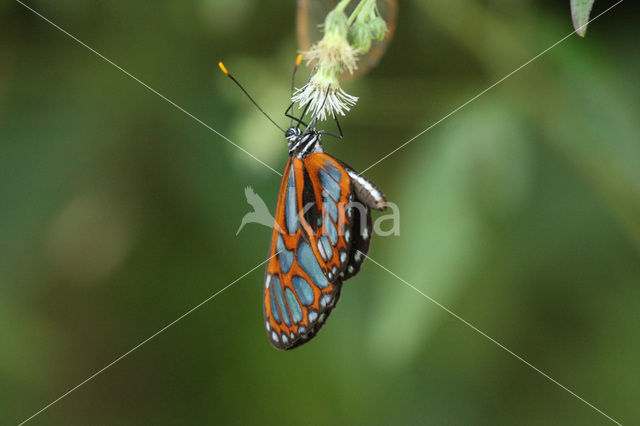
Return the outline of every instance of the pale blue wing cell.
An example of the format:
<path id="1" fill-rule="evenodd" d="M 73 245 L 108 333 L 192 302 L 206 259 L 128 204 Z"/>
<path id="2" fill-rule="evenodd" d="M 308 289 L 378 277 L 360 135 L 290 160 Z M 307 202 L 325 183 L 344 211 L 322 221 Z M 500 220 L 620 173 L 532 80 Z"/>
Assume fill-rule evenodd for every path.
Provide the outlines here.
<path id="1" fill-rule="evenodd" d="M 285 291 L 286 300 L 289 306 L 291 312 L 292 318 L 294 323 L 297 323 L 301 321 L 303 316 L 301 307 L 298 302 L 293 292 L 288 288 L 286 288 Z"/>
<path id="2" fill-rule="evenodd" d="M 298 224 L 297 195 L 295 180 L 295 171 L 292 163 L 289 176 L 285 196 L 285 220 L 288 233 L 292 235 L 296 233 Z"/>
<path id="3" fill-rule="evenodd" d="M 303 305 L 308 306 L 312 304 L 314 300 L 314 294 L 312 289 L 308 282 L 304 278 L 297 276 L 292 276 L 292 282 L 295 290 Z"/>
<path id="4" fill-rule="evenodd" d="M 320 181 L 322 186 L 328 193 L 332 197 L 334 201 L 339 201 L 340 199 L 341 190 L 339 185 L 328 173 L 321 169 L 320 169 L 318 174 L 319 174 Z"/>
<path id="5" fill-rule="evenodd" d="M 276 322 L 280 325 L 281 321 L 279 311 L 276 305 L 276 299 L 274 289 L 275 285 L 273 284 L 277 281 L 278 286 L 280 283 L 276 276 L 273 276 L 269 290 L 270 291 L 271 313 Z"/>
<path id="6" fill-rule="evenodd" d="M 310 246 L 305 241 L 300 241 L 297 253 L 297 262 L 317 287 L 326 288 L 329 283 L 322 270 Z"/>
<path id="7" fill-rule="evenodd" d="M 332 246 L 336 246 L 338 238 L 338 233 L 336 228 L 332 221 L 330 220 L 329 216 L 326 212 L 324 215 L 324 225 L 327 236 L 328 236 Z"/>
<path id="8" fill-rule="evenodd" d="M 328 260 L 326 251 L 325 251 L 324 247 L 318 239 L 317 244 L 317 248 L 321 256 L 325 262 Z"/>
<path id="9" fill-rule="evenodd" d="M 272 284 L 277 300 L 284 322 L 289 327 L 291 323 L 288 312 L 286 308 L 284 297 L 281 284 L 278 276 L 274 275 Z"/>
<path id="10" fill-rule="evenodd" d="M 323 197 L 323 205 L 325 210 L 329 212 L 329 214 L 335 223 L 339 222 L 338 221 L 338 208 L 336 204 L 325 189 L 322 193 Z"/>
<path id="11" fill-rule="evenodd" d="M 340 182 L 341 181 L 342 173 L 336 168 L 330 165 L 324 165 L 324 169 L 338 182 Z"/>
<path id="12" fill-rule="evenodd" d="M 281 268 L 281 272 L 284 274 L 288 273 L 293 263 L 294 255 L 293 251 L 287 249 L 284 243 L 282 236 L 278 235 L 277 243 L 276 248 L 279 253 L 279 257 Z"/>
<path id="13" fill-rule="evenodd" d="M 333 255 L 333 251 L 330 243 L 329 240 L 326 235 L 322 235 L 319 240 L 318 244 L 322 246 L 326 254 L 326 258 L 325 261 L 328 261 L 327 262 L 332 259 Z"/>

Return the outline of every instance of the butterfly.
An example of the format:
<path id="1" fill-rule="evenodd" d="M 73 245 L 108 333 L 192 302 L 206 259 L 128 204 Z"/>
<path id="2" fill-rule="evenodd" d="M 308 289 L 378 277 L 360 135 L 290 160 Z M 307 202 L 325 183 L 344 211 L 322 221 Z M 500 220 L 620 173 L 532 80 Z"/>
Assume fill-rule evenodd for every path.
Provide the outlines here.
<path id="1" fill-rule="evenodd" d="M 278 349 L 292 349 L 308 341 L 316 335 L 339 300 L 343 282 L 357 274 L 369 249 L 372 233 L 371 209 L 382 210 L 386 209 L 386 200 L 379 188 L 348 165 L 323 151 L 320 133 L 313 126 L 303 131 L 296 127 L 289 128 L 284 135 L 289 141 L 289 158 L 281 182 L 269 255 L 272 256 L 267 266 L 264 283 L 263 304 L 265 326 L 270 342 Z"/>
<path id="2" fill-rule="evenodd" d="M 344 281 L 357 274 L 369 249 L 372 233 L 371 209 L 384 210 L 388 201 L 378 187 L 345 163 L 323 151 L 321 137 L 325 134 L 342 138 L 342 131 L 338 122 L 339 136 L 316 128 L 317 116 L 308 124 L 289 114 L 292 103 L 284 114 L 298 123 L 289 127 L 284 133 L 288 146 L 289 157 L 281 181 L 263 289 L 263 308 L 265 327 L 270 342 L 277 349 L 286 350 L 295 348 L 307 342 L 316 335 L 338 302 Z M 220 68 L 237 84 L 264 115 L 282 130 L 258 105 L 220 62 Z M 301 61 L 299 55 L 294 72 Z"/>

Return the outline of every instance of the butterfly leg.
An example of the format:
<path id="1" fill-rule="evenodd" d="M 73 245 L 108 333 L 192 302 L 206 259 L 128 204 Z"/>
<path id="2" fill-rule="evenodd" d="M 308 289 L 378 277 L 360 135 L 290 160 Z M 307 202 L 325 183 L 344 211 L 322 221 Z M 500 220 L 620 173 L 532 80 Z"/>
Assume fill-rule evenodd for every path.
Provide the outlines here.
<path id="1" fill-rule="evenodd" d="M 287 109 L 284 114 L 286 117 L 292 119 L 292 120 L 297 122 L 296 128 L 298 128 L 301 124 L 306 127 L 307 125 L 302 119 L 306 113 L 307 110 L 309 106 L 308 104 L 300 118 L 296 117 L 291 114 L 289 114 L 290 111 L 294 105 L 293 101 Z"/>
<path id="2" fill-rule="evenodd" d="M 334 117 L 337 127 L 339 131 L 340 138 L 341 140 L 343 136 L 343 132 L 339 123 L 338 119 L 336 115 L 334 115 Z"/>
<path id="3" fill-rule="evenodd" d="M 339 134 L 337 134 L 330 132 L 322 130 L 318 132 L 318 134 L 331 136 L 336 138 L 339 139 L 343 139 L 343 132 L 339 123 L 337 116 L 333 115 L 339 132 Z"/>

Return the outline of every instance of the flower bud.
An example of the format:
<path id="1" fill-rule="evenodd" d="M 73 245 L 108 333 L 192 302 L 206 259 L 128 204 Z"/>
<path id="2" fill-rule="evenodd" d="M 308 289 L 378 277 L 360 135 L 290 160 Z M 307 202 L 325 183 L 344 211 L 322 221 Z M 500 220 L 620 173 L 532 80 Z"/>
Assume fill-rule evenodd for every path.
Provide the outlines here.
<path id="1" fill-rule="evenodd" d="M 371 45 L 371 35 L 370 30 L 368 25 L 362 22 L 355 22 L 352 26 L 350 30 L 349 34 L 351 41 L 352 46 L 361 53 L 366 53 L 370 49 Z"/>
<path id="2" fill-rule="evenodd" d="M 383 40 L 388 30 L 386 23 L 381 17 L 378 16 L 374 18 L 369 22 L 369 28 L 371 32 L 372 37 L 378 40 Z"/>
<path id="3" fill-rule="evenodd" d="M 324 23 L 324 30 L 325 34 L 335 36 L 342 37 L 346 37 L 348 30 L 348 20 L 346 15 L 342 11 L 336 10 L 332 10 L 327 16 Z"/>

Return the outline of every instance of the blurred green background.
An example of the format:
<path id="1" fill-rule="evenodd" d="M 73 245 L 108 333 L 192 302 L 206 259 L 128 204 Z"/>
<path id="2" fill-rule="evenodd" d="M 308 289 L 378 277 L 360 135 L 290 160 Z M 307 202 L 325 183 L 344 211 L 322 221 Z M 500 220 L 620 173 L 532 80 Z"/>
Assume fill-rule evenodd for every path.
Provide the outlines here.
<path id="1" fill-rule="evenodd" d="M 274 209 L 279 177 L 14 1 L 0 3 L 0 424 L 18 423 L 265 259 L 271 230 L 254 224 L 235 235 L 243 215 L 250 210 L 243 192 L 249 184 Z M 401 210 L 401 236 L 373 238 L 372 257 L 622 423 L 640 424 L 640 163 L 638 3 L 627 0 L 590 26 L 585 40 L 574 36 L 366 173 Z M 293 352 L 276 352 L 266 340 L 262 318 L 262 267 L 34 419 L 32 424 L 608 424 L 605 418 L 368 261 L 360 274 L 345 284 L 340 304 L 316 339 Z M 32 7 L 279 171 L 286 162 L 285 139 L 216 68 L 223 60 L 266 110 L 284 124 L 291 65 L 298 48 L 295 33 L 296 2 L 276 0 L 111 1 L 29 0 Z M 572 31 L 568 0 L 418 0 L 401 2 L 396 34 L 379 66 L 344 88 L 361 99 L 353 112 L 341 121 L 345 142 L 326 139 L 324 148 L 360 171 Z M 596 15 L 614 1 L 595 0 Z"/>

